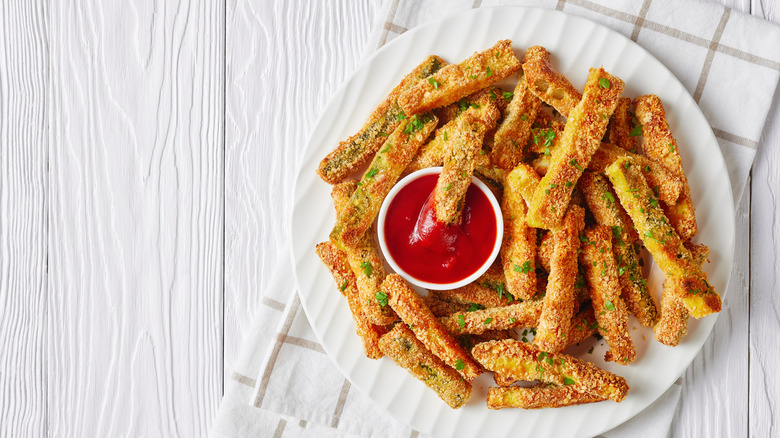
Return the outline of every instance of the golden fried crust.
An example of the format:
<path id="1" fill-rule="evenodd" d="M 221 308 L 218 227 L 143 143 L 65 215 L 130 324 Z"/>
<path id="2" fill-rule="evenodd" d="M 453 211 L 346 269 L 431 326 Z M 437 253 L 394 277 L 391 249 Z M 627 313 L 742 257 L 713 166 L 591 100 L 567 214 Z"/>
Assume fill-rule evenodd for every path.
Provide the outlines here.
<path id="1" fill-rule="evenodd" d="M 536 230 L 527 225 L 525 218 L 527 209 L 526 204 L 521 195 L 522 189 L 521 172 L 512 171 L 506 179 L 502 201 L 502 211 L 504 222 L 504 240 L 500 250 L 500 254 L 507 286 L 510 293 L 517 298 L 523 300 L 532 298 L 537 293 L 535 268 L 536 262 Z"/>
<path id="2" fill-rule="evenodd" d="M 592 307 L 588 305 L 575 316 L 572 321 L 570 330 L 566 337 L 567 341 L 567 346 L 578 344 L 596 333 L 598 325 L 596 321 Z M 500 386 L 508 386 L 514 384 L 517 380 L 513 377 L 495 370 L 494 375 L 494 381 Z"/>
<path id="3" fill-rule="evenodd" d="M 638 262 L 638 255 L 633 244 L 639 238 L 630 218 L 620 204 L 607 179 L 602 175 L 589 172 L 585 172 L 580 181 L 580 186 L 590 210 L 598 224 L 609 226 L 612 231 L 612 248 L 618 267 L 619 282 L 622 292 L 622 296 L 630 312 L 634 314 L 642 326 L 652 327 L 656 324 L 658 317 L 658 311 L 652 296 L 648 290 L 646 282 Z"/>
<path id="4" fill-rule="evenodd" d="M 661 317 L 654 328 L 655 336 L 658 341 L 669 346 L 677 346 L 688 330 L 688 322 L 689 314 L 679 297 L 685 294 L 684 285 L 680 278 L 668 277 L 663 284 L 663 290 L 661 300 Z M 687 241 L 685 245 L 691 252 L 694 262 L 701 267 L 709 255 L 709 248 L 704 245 L 694 244 Z"/>
<path id="5" fill-rule="evenodd" d="M 376 297 L 379 287 L 386 275 L 383 263 L 378 251 L 371 227 L 360 239 L 355 246 L 346 247 L 344 251 L 347 260 L 355 276 L 359 299 L 359 303 L 363 309 L 363 313 L 371 323 L 381 326 L 389 324 L 398 319 L 390 307 L 380 305 Z M 338 215 L 349 203 L 350 197 L 357 187 L 357 180 L 348 179 L 333 186 L 331 194 Z"/>
<path id="6" fill-rule="evenodd" d="M 543 101 L 554 107 L 557 111 L 565 117 L 569 117 L 570 113 L 582 99 L 582 95 L 568 80 L 564 75 L 554 69 L 550 62 L 549 52 L 542 46 L 533 46 L 528 49 L 524 58 L 522 67 L 531 90 Z"/>
<path id="7" fill-rule="evenodd" d="M 496 103 L 498 99 L 492 100 L 489 93 L 480 92 L 468 97 L 468 103 L 462 108 L 457 104 L 452 105 L 458 113 L 451 116 L 450 121 L 437 129 L 433 140 L 422 146 L 404 171 L 404 175 L 411 173 L 419 169 L 443 165 L 448 151 L 456 140 L 464 135 L 463 130 L 475 132 L 483 138 L 488 131 L 494 128 L 500 116 Z M 464 123 L 462 119 L 467 119 L 470 123 Z"/>
<path id="8" fill-rule="evenodd" d="M 356 189 L 358 185 L 358 181 L 353 179 L 348 179 L 334 185 L 333 186 L 331 192 L 331 197 L 334 203 L 335 210 L 337 215 L 346 208 L 347 205 L 352 194 Z"/>
<path id="9" fill-rule="evenodd" d="M 605 356 L 605 360 L 612 361 L 625 366 L 636 359 L 636 351 L 628 329 L 628 310 L 620 295 L 621 290 L 618 280 L 618 272 L 612 249 L 612 233 L 610 227 L 603 225 L 586 228 L 584 232 L 585 239 L 581 247 L 580 260 L 585 270 L 588 282 L 599 333 L 605 338 L 610 349 Z"/>
<path id="10" fill-rule="evenodd" d="M 375 156 L 368 169 L 361 179 L 360 184 L 352 195 L 348 204 L 338 216 L 336 223 L 330 234 L 330 240 L 341 249 L 355 245 L 370 227 L 379 211 L 382 202 L 397 180 L 401 173 L 407 166 L 419 147 L 428 137 L 435 126 L 437 121 L 434 116 L 426 113 L 420 116 L 414 116 L 403 121 L 390 135 L 380 151 Z"/>
<path id="11" fill-rule="evenodd" d="M 463 304 L 469 307 L 487 308 L 508 306 L 515 298 L 507 292 L 504 281 L 496 283 L 484 282 L 479 284 L 478 280 L 461 287 L 450 290 L 434 291 L 430 291 L 428 295 L 433 295 L 443 300 L 455 303 Z"/>
<path id="12" fill-rule="evenodd" d="M 643 151 L 647 157 L 661 164 L 681 178 L 683 183 L 683 190 L 675 204 L 669 204 L 664 210 L 672 224 L 682 239 L 686 241 L 691 239 L 697 232 L 697 227 L 694 208 L 687 179 L 684 173 L 682 162 L 677 143 L 669 128 L 661 101 L 656 95 L 643 95 L 634 100 L 635 109 L 637 118 L 643 127 Z"/>
<path id="13" fill-rule="evenodd" d="M 457 130 L 457 137 L 453 139 L 445 153 L 444 166 L 434 189 L 434 208 L 438 221 L 447 224 L 455 224 L 460 222 L 462 207 L 465 200 L 466 194 L 471 182 L 475 164 L 475 157 L 480 150 L 486 127 L 474 117 L 470 115 L 465 114 L 457 119 L 460 126 Z"/>
<path id="14" fill-rule="evenodd" d="M 359 292 L 360 302 L 369 321 L 377 325 L 387 325 L 397 320 L 397 316 L 390 307 L 380 305 L 377 295 L 380 291 L 380 287 L 386 275 L 383 263 L 373 236 L 372 227 L 361 238 L 355 246 L 346 248 L 345 252 L 350 266 L 355 274 L 357 287 Z"/>
<path id="15" fill-rule="evenodd" d="M 492 151 L 492 161 L 505 170 L 511 170 L 523 159 L 524 153 L 523 149 L 530 136 L 531 126 L 541 105 L 541 101 L 530 91 L 522 73 L 514 90 L 514 96 L 510 102 L 503 120 L 495 133 Z"/>
<path id="16" fill-rule="evenodd" d="M 437 72 L 427 81 L 422 81 L 401 94 L 398 98 L 398 103 L 408 115 L 419 113 L 450 104 L 456 101 L 511 75 L 520 69 L 520 61 L 515 57 L 510 40 L 501 40 L 489 49 L 483 52 L 475 53 L 458 65 L 448 65 Z"/>
<path id="17" fill-rule="evenodd" d="M 366 318 L 361 305 L 354 274 L 348 264 L 344 252 L 339 250 L 331 242 L 324 242 L 316 245 L 316 253 L 329 270 L 342 294 L 346 295 L 351 313 L 356 324 L 356 331 L 362 340 L 366 356 L 371 359 L 377 359 L 383 356 L 378 346 L 380 337 L 388 331 L 382 326 L 374 325 Z"/>
<path id="18" fill-rule="evenodd" d="M 625 379 L 601 369 L 592 364 L 565 354 L 547 353 L 539 350 L 530 345 L 516 340 L 491 341 L 479 344 L 472 349 L 472 356 L 488 370 L 506 375 L 516 380 L 537 380 L 563 387 L 567 387 L 618 402 L 622 401 L 626 396 L 629 389 Z"/>
<path id="19" fill-rule="evenodd" d="M 565 213 L 576 183 L 593 155 L 599 147 L 609 119 L 624 88 L 623 81 L 601 69 L 591 69 L 585 85 L 585 92 L 579 104 L 572 110 L 557 148 L 553 154 L 549 168 L 536 190 L 526 219 L 530 225 L 539 228 L 551 229 L 559 225 Z"/>
<path id="20" fill-rule="evenodd" d="M 465 311 L 469 308 L 468 304 L 449 301 L 444 300 L 433 294 L 429 293 L 427 296 L 422 297 L 423 301 L 435 317 L 442 317 L 450 315 L 457 312 Z"/>
<path id="21" fill-rule="evenodd" d="M 621 97 L 618 102 L 617 106 L 610 120 L 607 130 L 607 137 L 611 143 L 629 152 L 636 153 L 637 151 L 636 137 L 630 135 L 632 129 L 631 112 L 631 99 L 627 97 Z"/>
<path id="22" fill-rule="evenodd" d="M 597 172 L 603 173 L 607 166 L 608 166 L 618 158 L 623 157 L 631 158 L 637 164 L 648 183 L 657 194 L 660 199 L 667 203 L 675 203 L 683 190 L 683 182 L 681 177 L 655 161 L 651 160 L 646 157 L 628 152 L 621 149 L 614 145 L 607 143 L 602 143 L 600 147 L 593 156 L 591 161 L 588 166 L 588 169 Z"/>
<path id="23" fill-rule="evenodd" d="M 427 77 L 444 66 L 446 62 L 436 56 L 430 56 L 405 77 L 390 93 L 369 117 L 362 129 L 357 133 L 339 144 L 337 148 L 328 154 L 320 163 L 317 170 L 318 175 L 326 182 L 330 184 L 338 183 L 364 165 L 386 140 L 388 135 L 399 125 L 400 121 L 401 108 L 396 102 L 399 95 L 420 80 Z"/>
<path id="24" fill-rule="evenodd" d="M 415 335 L 423 344 L 448 365 L 456 369 L 466 380 L 471 381 L 482 372 L 481 368 L 445 329 L 439 321 L 425 305 L 420 296 L 397 274 L 389 274 L 382 285 L 382 289 L 388 296 L 388 302 L 406 324 L 411 327 Z"/>
<path id="25" fill-rule="evenodd" d="M 543 235 L 540 241 L 538 246 L 537 257 L 538 264 L 543 267 L 543 269 L 549 273 L 551 270 L 551 263 L 550 263 L 554 249 L 553 238 L 552 240 L 553 232 L 551 231 L 546 231 Z"/>
<path id="26" fill-rule="evenodd" d="M 531 202 L 534 192 L 542 178 L 536 173 L 532 167 L 524 163 L 519 163 L 506 177 L 517 181 L 516 184 L 523 199 L 527 206 Z"/>
<path id="27" fill-rule="evenodd" d="M 416 378 L 424 383 L 436 392 L 438 396 L 452 408 L 458 408 L 464 405 L 471 395 L 471 384 L 466 381 L 452 368 L 448 366 L 440 359 L 433 354 L 420 342 L 405 324 L 398 324 L 380 340 L 379 347 L 383 353 L 392 359 Z"/>
<path id="28" fill-rule="evenodd" d="M 550 386 L 543 384 L 533 387 L 493 387 L 488 389 L 487 406 L 490 409 L 515 408 L 531 409 L 554 408 L 603 401 L 607 398 L 576 390 L 570 387 Z"/>
<path id="29" fill-rule="evenodd" d="M 669 277 L 678 277 L 683 279 L 685 294 L 681 297 L 687 310 L 697 319 L 714 312 L 719 312 L 721 308 L 721 299 L 714 289 L 706 280 L 706 276 L 701 269 L 694 261 L 689 250 L 683 245 L 683 241 L 670 224 L 660 207 L 656 198 L 635 165 L 628 158 L 620 158 L 606 169 L 606 173 L 613 185 L 621 203 L 630 216 L 638 233 L 660 269 Z"/>
<path id="30" fill-rule="evenodd" d="M 569 331 L 577 302 L 574 287 L 575 280 L 578 273 L 577 264 L 577 251 L 579 247 L 579 234 L 584 227 L 584 211 L 581 207 L 572 205 L 565 217 L 561 227 L 554 230 L 552 239 L 553 253 L 550 265 L 551 269 L 536 337 L 534 341 L 539 348 L 548 352 L 559 352 L 567 346 L 566 336 Z"/>
<path id="31" fill-rule="evenodd" d="M 567 346 L 575 345 L 583 341 L 593 335 L 597 332 L 598 324 L 596 320 L 593 308 L 591 306 L 587 306 L 576 315 L 572 320 L 570 331 L 567 336 L 568 344 Z"/>
<path id="32" fill-rule="evenodd" d="M 532 327 L 537 325 L 540 317 L 542 306 L 541 301 L 528 300 L 503 307 L 496 307 L 473 311 L 459 312 L 440 319 L 441 323 L 448 332 L 454 335 L 469 334 L 481 334 L 489 330 L 505 330 L 516 327 Z"/>

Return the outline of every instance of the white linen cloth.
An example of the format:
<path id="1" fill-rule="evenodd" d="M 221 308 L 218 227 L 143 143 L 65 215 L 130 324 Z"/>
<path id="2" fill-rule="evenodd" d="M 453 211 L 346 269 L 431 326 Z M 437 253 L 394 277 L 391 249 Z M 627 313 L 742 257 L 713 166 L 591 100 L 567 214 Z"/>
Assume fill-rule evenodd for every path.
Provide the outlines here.
<path id="1" fill-rule="evenodd" d="M 505 5 L 525 5 L 556 9 L 601 23 L 629 37 L 647 49 L 671 70 L 697 101 L 715 133 L 728 167 L 735 204 L 739 203 L 780 76 L 780 27 L 708 2 L 668 0 L 557 0 L 537 1 L 463 0 L 387 0 L 376 22 L 366 56 L 407 30 L 424 23 L 472 8 Z M 258 311 L 254 325 L 244 340 L 242 352 L 234 368 L 211 433 L 212 437 L 269 436 L 278 437 L 316 436 L 413 437 L 425 435 L 394 419 L 353 388 L 327 357 L 308 323 L 296 292 L 289 289 L 289 276 L 293 273 L 288 252 L 275 259 L 277 278 L 271 279 L 269 290 L 260 291 L 263 305 Z M 628 422 L 603 435 L 609 437 L 663 437 L 667 435 L 680 395 L 679 380 L 660 399 Z M 286 228 L 267 231 L 274 236 L 288 236 Z M 289 210 L 281 226 L 289 223 Z"/>

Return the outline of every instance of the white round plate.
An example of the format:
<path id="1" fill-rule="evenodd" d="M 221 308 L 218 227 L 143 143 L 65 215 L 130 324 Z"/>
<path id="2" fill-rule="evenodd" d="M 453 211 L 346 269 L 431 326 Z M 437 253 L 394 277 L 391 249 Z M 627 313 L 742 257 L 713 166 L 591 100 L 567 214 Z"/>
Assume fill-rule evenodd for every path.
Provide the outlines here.
<path id="1" fill-rule="evenodd" d="M 680 345 L 672 349 L 655 341 L 652 332 L 631 319 L 631 334 L 639 352 L 637 361 L 626 367 L 602 361 L 606 346 L 593 340 L 568 352 L 624 377 L 631 388 L 626 399 L 619 404 L 611 401 L 563 408 L 525 411 L 520 409 L 488 410 L 485 404 L 487 389 L 493 382 L 488 372 L 475 381 L 471 400 L 461 409 L 452 410 L 430 390 L 389 359 L 370 360 L 365 357 L 346 303 L 329 274 L 314 253 L 316 243 L 326 241 L 336 218 L 327 185 L 314 173 L 319 161 L 342 140 L 357 131 L 371 112 L 402 77 L 428 55 L 437 54 L 449 62 L 459 62 L 476 51 L 485 50 L 501 39 L 511 39 L 520 60 L 528 46 L 542 45 L 551 52 L 553 65 L 567 76 L 575 86 L 582 90 L 589 68 L 601 66 L 626 82 L 624 96 L 633 97 L 650 93 L 657 94 L 664 103 L 670 127 L 678 141 L 695 204 L 699 233 L 695 240 L 711 247 L 710 263 L 705 267 L 709 280 L 721 294 L 725 292 L 731 270 L 734 242 L 734 215 L 729 178 L 720 149 L 708 124 L 692 98 L 670 71 L 644 49 L 618 33 L 596 23 L 552 10 L 518 7 L 476 9 L 415 28 L 398 37 L 371 56 L 333 96 L 311 134 L 296 182 L 291 231 L 297 287 L 309 321 L 329 356 L 356 388 L 398 419 L 420 431 L 436 435 L 462 437 L 485 436 L 499 437 L 592 436 L 610 429 L 633 417 L 664 393 L 691 363 L 713 327 L 716 316 L 690 321 L 689 332 Z M 664 277 L 654 266 L 647 282 L 657 297 Z"/>

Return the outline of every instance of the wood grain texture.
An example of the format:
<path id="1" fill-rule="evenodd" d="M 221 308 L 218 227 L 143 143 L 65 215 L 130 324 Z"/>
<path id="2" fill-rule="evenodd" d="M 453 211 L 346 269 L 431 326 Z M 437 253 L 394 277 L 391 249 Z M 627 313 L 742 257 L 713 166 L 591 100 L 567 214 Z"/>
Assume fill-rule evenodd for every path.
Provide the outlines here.
<path id="1" fill-rule="evenodd" d="M 47 432 L 46 385 L 46 342 L 47 176 L 47 122 L 46 91 L 48 71 L 48 11 L 46 1 L 0 2 L 0 125 L 0 436 L 42 436 Z"/>
<path id="2" fill-rule="evenodd" d="M 47 365 L 49 425 L 51 436 L 198 436 L 206 434 L 222 394 L 223 168 L 224 11 L 222 2 L 104 2 L 51 2 L 50 175 L 50 213 Z"/>
<path id="3" fill-rule="evenodd" d="M 773 105 L 752 172 L 751 247 L 750 259 L 751 267 L 750 302 L 750 348 L 749 387 L 750 399 L 749 408 L 750 436 L 761 437 L 780 436 L 780 377 L 777 372 L 780 361 L 780 277 L 780 198 L 780 93 L 776 93 Z M 780 22 L 779 13 L 774 21 Z"/>
<path id="4" fill-rule="evenodd" d="M 244 333 L 248 332 L 253 316 L 252 309 L 258 309 L 263 296 L 284 303 L 294 288 L 289 242 L 292 199 L 280 194 L 292 192 L 299 160 L 317 117 L 335 90 L 357 68 L 374 19 L 381 2 L 373 0 L 355 1 L 348 0 L 307 2 L 307 7 L 282 0 L 230 0 L 228 4 L 227 24 L 226 97 L 226 197 L 225 372 L 228 379 Z"/>

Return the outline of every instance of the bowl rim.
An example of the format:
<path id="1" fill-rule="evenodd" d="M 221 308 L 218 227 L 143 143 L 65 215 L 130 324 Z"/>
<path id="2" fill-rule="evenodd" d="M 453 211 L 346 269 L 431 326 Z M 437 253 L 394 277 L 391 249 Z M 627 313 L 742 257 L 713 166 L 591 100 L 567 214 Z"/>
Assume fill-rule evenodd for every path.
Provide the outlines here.
<path id="1" fill-rule="evenodd" d="M 496 221 L 496 239 L 491 252 L 487 259 L 478 269 L 468 276 L 455 282 L 447 283 L 433 283 L 418 279 L 404 271 L 395 261 L 389 252 L 385 238 L 384 227 L 388 208 L 400 190 L 421 177 L 433 174 L 441 174 L 443 167 L 438 166 L 420 169 L 405 176 L 394 185 L 383 201 L 377 217 L 377 226 L 376 230 L 379 246 L 385 261 L 394 271 L 408 282 L 419 287 L 431 290 L 447 290 L 459 288 L 473 282 L 488 270 L 493 264 L 500 251 L 502 245 L 504 228 L 503 215 L 500 205 L 494 194 L 485 183 L 472 174 L 471 183 L 477 186 L 485 195 L 491 204 Z"/>

